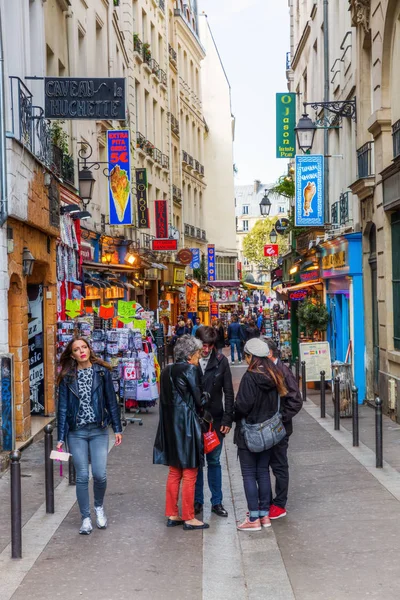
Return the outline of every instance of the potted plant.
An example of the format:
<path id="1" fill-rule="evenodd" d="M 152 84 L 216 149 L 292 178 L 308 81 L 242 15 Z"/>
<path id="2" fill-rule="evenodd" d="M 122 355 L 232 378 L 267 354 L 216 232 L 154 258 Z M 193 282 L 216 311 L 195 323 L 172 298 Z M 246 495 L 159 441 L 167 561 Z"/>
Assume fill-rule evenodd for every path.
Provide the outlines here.
<path id="1" fill-rule="evenodd" d="M 329 322 L 329 314 L 326 305 L 321 302 L 318 297 L 309 297 L 301 302 L 297 312 L 299 321 L 300 327 L 305 330 L 308 337 L 313 338 L 319 333 L 326 330 Z"/>
<path id="2" fill-rule="evenodd" d="M 151 59 L 152 55 L 151 53 L 150 44 L 148 43 L 144 43 L 143 46 L 143 54 L 145 62 L 149 63 Z"/>

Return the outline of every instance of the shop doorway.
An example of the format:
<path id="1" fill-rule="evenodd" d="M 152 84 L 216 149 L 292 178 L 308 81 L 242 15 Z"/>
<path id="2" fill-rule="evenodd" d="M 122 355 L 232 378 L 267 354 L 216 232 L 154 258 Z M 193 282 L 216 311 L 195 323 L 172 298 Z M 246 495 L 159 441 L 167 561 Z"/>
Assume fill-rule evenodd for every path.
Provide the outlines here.
<path id="1" fill-rule="evenodd" d="M 29 357 L 29 373 L 30 391 L 31 415 L 43 415 L 45 411 L 45 380 L 44 357 L 44 326 L 43 303 L 43 285 L 27 285 L 28 301 L 28 335 Z"/>
<path id="2" fill-rule="evenodd" d="M 332 361 L 338 361 L 345 362 L 350 338 L 350 325 L 349 302 L 347 295 L 342 293 L 329 294 L 329 310 L 331 318 L 330 327 L 330 340 Z"/>
<path id="3" fill-rule="evenodd" d="M 375 394 L 379 394 L 379 319 L 378 308 L 377 285 L 377 266 L 376 243 L 376 226 L 372 225 L 369 235 L 369 250 L 370 248 L 369 260 L 371 279 L 371 301 L 372 323 L 372 335 L 373 357 L 373 385 Z"/>

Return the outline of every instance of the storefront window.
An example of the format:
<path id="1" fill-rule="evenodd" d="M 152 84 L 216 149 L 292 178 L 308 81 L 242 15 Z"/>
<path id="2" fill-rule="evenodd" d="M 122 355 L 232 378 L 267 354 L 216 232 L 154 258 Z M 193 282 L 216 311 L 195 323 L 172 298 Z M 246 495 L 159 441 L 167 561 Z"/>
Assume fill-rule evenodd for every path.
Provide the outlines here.
<path id="1" fill-rule="evenodd" d="M 393 297 L 393 326 L 394 348 L 400 351 L 400 211 L 398 211 L 392 215 L 391 220 L 392 248 L 392 275 Z"/>
<path id="2" fill-rule="evenodd" d="M 236 257 L 222 257 L 216 256 L 217 281 L 231 281 L 236 279 L 236 271 L 235 273 L 236 265 Z"/>

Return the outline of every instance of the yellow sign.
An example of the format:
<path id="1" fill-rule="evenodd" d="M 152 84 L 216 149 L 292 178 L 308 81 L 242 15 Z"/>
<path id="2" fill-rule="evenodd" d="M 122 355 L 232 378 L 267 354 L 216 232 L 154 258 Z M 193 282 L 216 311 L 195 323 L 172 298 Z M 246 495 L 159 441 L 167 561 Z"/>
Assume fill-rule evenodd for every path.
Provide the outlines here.
<path id="1" fill-rule="evenodd" d="M 183 285 L 185 282 L 185 269 L 177 268 L 175 268 L 174 271 L 174 284 Z"/>
<path id="2" fill-rule="evenodd" d="M 340 251 L 340 252 L 329 254 L 322 258 L 322 265 L 324 270 L 336 269 L 346 267 L 346 251 Z"/>

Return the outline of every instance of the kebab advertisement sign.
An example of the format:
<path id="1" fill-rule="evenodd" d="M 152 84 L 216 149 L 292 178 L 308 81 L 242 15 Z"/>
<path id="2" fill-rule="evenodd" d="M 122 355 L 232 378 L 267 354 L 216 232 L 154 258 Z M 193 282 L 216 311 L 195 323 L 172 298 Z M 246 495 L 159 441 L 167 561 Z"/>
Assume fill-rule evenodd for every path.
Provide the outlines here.
<path id="1" fill-rule="evenodd" d="M 296 164 L 295 169 L 296 177 L 295 226 L 323 227 L 324 223 L 324 159 L 323 155 L 305 155 L 303 156 L 296 156 Z"/>
<path id="2" fill-rule="evenodd" d="M 109 221 L 110 225 L 132 225 L 131 182 L 130 159 L 130 136 L 128 130 L 108 130 L 107 135 L 108 159 L 110 167 L 109 188 Z"/>

